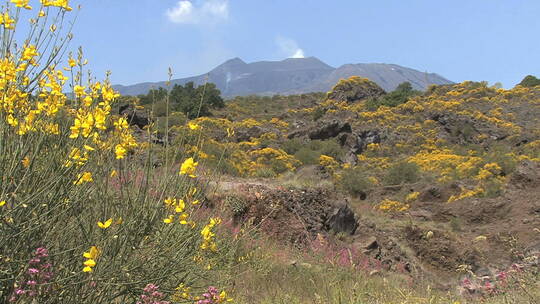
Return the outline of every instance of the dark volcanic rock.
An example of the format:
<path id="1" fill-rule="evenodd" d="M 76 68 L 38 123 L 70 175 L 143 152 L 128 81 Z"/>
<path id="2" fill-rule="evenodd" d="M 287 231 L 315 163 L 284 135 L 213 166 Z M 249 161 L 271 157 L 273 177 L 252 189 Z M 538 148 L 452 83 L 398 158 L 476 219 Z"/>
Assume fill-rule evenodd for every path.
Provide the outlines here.
<path id="1" fill-rule="evenodd" d="M 345 123 L 335 120 L 333 121 L 324 123 L 319 127 L 313 130 L 309 131 L 308 136 L 311 140 L 324 140 L 332 138 L 337 136 L 341 133 L 351 133 L 352 130 L 350 124 L 346 122 Z"/>
<path id="2" fill-rule="evenodd" d="M 262 128 L 258 126 L 254 126 L 247 129 L 239 130 L 236 131 L 236 141 L 239 142 L 248 141 L 252 138 L 257 138 L 259 137 L 266 132 L 265 129 Z"/>
<path id="3" fill-rule="evenodd" d="M 330 214 L 326 224 L 329 229 L 335 233 L 341 232 L 350 234 L 354 234 L 358 226 L 358 222 L 357 221 L 356 216 L 349 206 L 346 204 L 344 204 L 339 207 L 336 207 Z"/>
<path id="4" fill-rule="evenodd" d="M 348 163 L 355 164 L 357 160 L 357 155 L 362 153 L 366 149 L 369 144 L 377 143 L 381 143 L 382 137 L 379 131 L 375 130 L 367 130 L 359 133 L 345 134 L 339 135 L 338 139 L 342 146 L 346 148 L 347 152 L 344 157 L 343 161 Z"/>
<path id="5" fill-rule="evenodd" d="M 126 116 L 127 119 L 130 125 L 134 126 L 138 126 L 141 130 L 142 129 L 150 123 L 149 115 L 142 110 L 138 110 L 134 105 L 130 104 L 127 104 L 119 107 L 119 114 L 122 115 Z"/>

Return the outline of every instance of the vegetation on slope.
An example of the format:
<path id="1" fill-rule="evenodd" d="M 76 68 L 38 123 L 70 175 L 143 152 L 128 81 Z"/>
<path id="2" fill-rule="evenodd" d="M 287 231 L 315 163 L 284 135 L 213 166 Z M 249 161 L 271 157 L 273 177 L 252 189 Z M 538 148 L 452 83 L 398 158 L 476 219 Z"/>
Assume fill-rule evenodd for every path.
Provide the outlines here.
<path id="1" fill-rule="evenodd" d="M 283 97 L 242 97 L 223 103 L 213 85 L 195 88 L 192 84 L 154 91 L 150 95 L 121 99 L 106 80 L 99 83 L 82 73 L 86 64 L 81 51 L 63 62 L 64 42 L 71 36 L 60 24 L 71 9 L 66 1 L 43 1 L 33 11 L 26 1 L 7 1 L 0 22 L 2 39 L 0 73 L 0 267 L 0 301 L 16 303 L 277 303 L 472 303 L 480 299 L 488 303 L 534 303 L 538 298 L 538 259 L 521 249 L 521 240 L 466 231 L 459 222 L 450 223 L 455 232 L 437 225 L 441 222 L 421 223 L 411 211 L 425 203 L 442 210 L 431 218 L 458 215 L 472 225 L 484 216 L 502 226 L 474 226 L 480 229 L 507 229 L 508 223 L 499 220 L 498 209 L 516 216 L 533 211 L 521 225 L 536 224 L 534 202 L 526 201 L 526 210 L 510 209 L 483 199 L 484 206 L 468 209 L 459 203 L 470 199 L 503 196 L 509 191 L 517 196 L 538 193 L 534 177 L 518 170 L 523 163 L 534 169 L 540 161 L 539 99 L 540 87 L 528 82 L 508 91 L 473 82 L 433 87 L 425 93 L 415 92 L 406 84 L 388 95 L 369 80 L 356 78 L 341 81 L 331 93 Z M 476 275 L 482 258 L 506 244 L 513 250 L 491 265 L 506 266 L 487 279 Z M 359 223 L 348 205 L 334 206 L 346 191 L 368 204 Z M 446 279 L 457 269 L 468 276 L 458 284 L 462 295 L 429 276 L 434 273 Z M 31 30 L 23 43 L 13 44 L 17 24 L 27 14 L 32 14 Z M 223 189 L 212 190 L 220 177 L 233 179 L 230 193 Z M 237 186 L 252 177 L 266 178 L 257 184 L 246 183 L 244 193 Z M 305 179 L 328 182 L 306 187 Z M 74 91 L 71 99 L 63 93 L 66 87 Z M 330 222 L 340 217 L 349 219 L 349 223 Z M 54 25 L 48 15 L 59 15 Z M 59 46 L 42 42 L 60 40 Z M 376 239 L 361 239 L 371 232 Z M 149 110 L 149 117 L 137 116 Z M 284 189 L 285 184 L 302 183 Z"/>

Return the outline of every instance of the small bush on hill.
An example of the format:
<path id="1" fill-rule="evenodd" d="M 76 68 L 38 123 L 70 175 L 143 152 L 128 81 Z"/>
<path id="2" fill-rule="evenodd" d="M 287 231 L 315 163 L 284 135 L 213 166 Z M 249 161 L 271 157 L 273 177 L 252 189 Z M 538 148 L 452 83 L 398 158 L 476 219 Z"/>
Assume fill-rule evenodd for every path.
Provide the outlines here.
<path id="1" fill-rule="evenodd" d="M 421 92 L 413 89 L 411 84 L 408 82 L 404 82 L 398 86 L 395 90 L 388 94 L 375 98 L 371 98 L 366 101 L 366 108 L 371 111 L 375 111 L 381 106 L 394 107 L 404 103 L 408 101 L 411 97 L 416 96 L 421 94 Z"/>
<path id="2" fill-rule="evenodd" d="M 371 181 L 368 178 L 365 172 L 362 168 L 357 167 L 344 170 L 341 176 L 340 185 L 341 188 L 352 195 L 355 196 L 365 197 L 366 194 L 370 189 L 373 185 Z"/>
<path id="3" fill-rule="evenodd" d="M 419 168 L 416 164 L 408 162 L 399 162 L 389 168 L 384 178 L 384 182 L 388 185 L 398 185 L 404 183 L 413 183 L 417 181 L 420 177 Z"/>
<path id="4" fill-rule="evenodd" d="M 532 75 L 527 75 L 518 85 L 525 87 L 532 87 L 540 85 L 540 79 Z"/>

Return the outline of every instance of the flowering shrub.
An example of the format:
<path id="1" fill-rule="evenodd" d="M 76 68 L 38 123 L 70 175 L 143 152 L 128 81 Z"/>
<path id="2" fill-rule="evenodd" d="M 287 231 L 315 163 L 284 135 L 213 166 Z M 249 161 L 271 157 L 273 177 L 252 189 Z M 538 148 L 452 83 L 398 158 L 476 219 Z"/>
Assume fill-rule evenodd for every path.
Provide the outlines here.
<path id="1" fill-rule="evenodd" d="M 161 292 L 159 292 L 159 287 L 153 284 L 149 284 L 143 289 L 143 293 L 140 297 L 140 301 L 136 302 L 136 304 L 169 304 L 172 302 L 163 300 L 166 296 Z"/>
<path id="2" fill-rule="evenodd" d="M 405 203 L 402 203 L 398 201 L 388 200 L 390 199 L 385 199 L 376 207 L 381 211 L 390 213 L 395 212 L 395 213 L 407 211 L 410 207 L 410 205 Z"/>
<path id="3" fill-rule="evenodd" d="M 17 286 L 9 300 L 9 302 L 15 302 L 24 299 L 38 299 L 47 296 L 51 291 L 51 285 L 49 284 L 53 276 L 52 268 L 53 268 L 52 264 L 48 260 L 49 256 L 47 248 L 40 247 L 35 250 L 32 258 L 28 261 L 28 268 L 24 274 L 22 280 L 15 285 Z"/>
<path id="4" fill-rule="evenodd" d="M 166 290 L 173 290 L 178 283 L 207 285 L 210 270 L 205 266 L 218 255 L 216 228 L 207 226 L 209 215 L 203 212 L 201 205 L 204 189 L 197 175 L 198 156 L 175 155 L 183 163 L 176 165 L 169 161 L 164 168 L 154 169 L 150 160 L 155 157 L 151 141 L 141 142 L 133 132 L 126 117 L 115 116 L 112 110 L 118 97 L 107 80 L 98 83 L 82 72 L 87 63 L 81 50 L 74 56 L 70 53 L 64 65 L 66 46 L 72 35 L 66 26 L 71 8 L 66 0 L 51 1 L 41 0 L 37 6 L 26 1 L 12 0 L 2 5 L 0 24 L 0 96 L 0 259 L 0 302 L 31 303 L 107 303 L 134 302 L 142 289 L 141 303 L 168 303 L 154 284 L 158 284 Z M 29 14 L 33 16 L 27 36 L 16 32 L 19 22 Z M 201 132 L 192 124 L 186 128 L 194 132 Z M 213 269 L 219 270 L 220 264 L 213 262 Z M 24 37 L 23 43 L 16 41 L 16 37 Z M 64 93 L 67 89 L 73 91 L 71 95 Z M 215 224 L 219 218 L 211 217 Z M 153 132 L 151 127 L 143 132 Z"/>

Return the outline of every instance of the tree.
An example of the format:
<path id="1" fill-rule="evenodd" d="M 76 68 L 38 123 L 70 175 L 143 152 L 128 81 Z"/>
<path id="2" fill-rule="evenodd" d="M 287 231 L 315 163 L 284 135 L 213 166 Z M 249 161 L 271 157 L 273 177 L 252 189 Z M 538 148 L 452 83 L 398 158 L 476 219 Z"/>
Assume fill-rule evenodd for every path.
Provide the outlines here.
<path id="1" fill-rule="evenodd" d="M 520 86 L 527 87 L 532 87 L 540 85 L 540 79 L 532 75 L 527 75 L 519 84 Z"/>
<path id="2" fill-rule="evenodd" d="M 377 98 L 372 98 L 366 101 L 366 105 L 368 109 L 373 111 L 377 109 L 381 106 L 394 107 L 404 103 L 408 101 L 411 97 L 416 96 L 421 94 L 421 92 L 413 89 L 411 83 L 407 82 L 403 82 L 393 91 L 387 94 Z"/>
<path id="3" fill-rule="evenodd" d="M 164 100 L 167 95 L 167 91 L 164 87 L 160 87 L 157 89 L 152 89 L 145 95 L 138 95 L 139 100 L 141 105 L 151 104 L 153 103 L 157 103 L 163 100 Z"/>
<path id="4" fill-rule="evenodd" d="M 141 104 L 155 104 L 155 116 L 164 116 L 166 111 L 167 93 L 169 97 L 169 112 L 178 111 L 183 113 L 190 119 L 211 115 L 210 109 L 223 108 L 225 105 L 223 98 L 222 100 L 220 90 L 212 83 L 208 83 L 204 85 L 196 87 L 193 82 L 189 82 L 183 85 L 175 84 L 168 94 L 167 89 L 161 88 L 151 90 L 148 94 L 138 96 L 140 100 Z"/>

